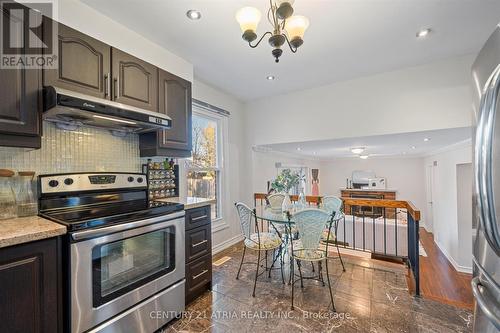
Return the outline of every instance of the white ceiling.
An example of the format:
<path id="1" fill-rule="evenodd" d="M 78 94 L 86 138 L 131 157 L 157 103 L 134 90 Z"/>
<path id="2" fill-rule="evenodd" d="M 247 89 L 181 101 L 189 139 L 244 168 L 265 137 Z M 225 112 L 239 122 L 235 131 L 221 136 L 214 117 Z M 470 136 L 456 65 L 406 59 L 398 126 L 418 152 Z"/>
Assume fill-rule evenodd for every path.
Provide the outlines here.
<path id="1" fill-rule="evenodd" d="M 424 156 L 449 146 L 471 139 L 472 131 L 470 127 L 458 128 L 397 134 L 351 138 L 317 141 L 301 142 L 265 145 L 256 147 L 257 151 L 268 152 L 280 152 L 294 155 L 298 157 L 304 157 L 318 159 L 353 158 L 358 158 L 351 152 L 351 148 L 362 147 L 366 148 L 363 154 L 369 155 L 369 158 L 380 157 L 411 157 Z M 423 141 L 426 137 L 430 141 Z"/>
<path id="2" fill-rule="evenodd" d="M 85 3 L 194 64 L 195 77 L 222 89 L 242 100 L 246 101 L 392 70 L 426 63 L 445 58 L 478 52 L 500 19 L 500 1 L 496 0 L 295 0 L 295 13 L 307 16 L 310 20 L 310 27 L 306 32 L 304 44 L 296 55 L 285 49 L 279 64 L 274 63 L 271 53 L 271 48 L 265 41 L 256 49 L 250 49 L 241 38 L 241 33 L 234 16 L 239 8 L 250 5 L 258 8 L 263 14 L 270 4 L 266 0 L 81 0 Z M 185 14 L 188 9 L 199 9 L 203 15 L 200 21 L 189 21 Z M 419 41 L 415 37 L 416 31 L 424 27 L 431 27 L 434 32 L 427 38 Z M 269 22 L 263 17 L 258 29 L 259 34 L 269 29 Z M 278 78 L 274 81 L 266 81 L 267 75 L 274 75 Z"/>

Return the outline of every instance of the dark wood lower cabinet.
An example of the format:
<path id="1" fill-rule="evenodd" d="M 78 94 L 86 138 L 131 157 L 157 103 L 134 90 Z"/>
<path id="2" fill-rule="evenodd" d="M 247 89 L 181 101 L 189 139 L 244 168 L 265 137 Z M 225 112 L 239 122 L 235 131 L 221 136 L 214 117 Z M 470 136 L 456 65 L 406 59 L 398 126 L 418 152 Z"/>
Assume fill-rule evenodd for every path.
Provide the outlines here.
<path id="1" fill-rule="evenodd" d="M 60 259 L 60 238 L 52 238 L 0 249 L 0 321 L 1 325 L 0 332 L 62 332 L 62 308 L 61 304 L 62 298 Z"/>
<path id="2" fill-rule="evenodd" d="M 212 251 L 210 205 L 186 210 L 185 236 L 186 258 L 186 305 L 193 301 L 207 290 L 211 290 L 212 276 Z"/>

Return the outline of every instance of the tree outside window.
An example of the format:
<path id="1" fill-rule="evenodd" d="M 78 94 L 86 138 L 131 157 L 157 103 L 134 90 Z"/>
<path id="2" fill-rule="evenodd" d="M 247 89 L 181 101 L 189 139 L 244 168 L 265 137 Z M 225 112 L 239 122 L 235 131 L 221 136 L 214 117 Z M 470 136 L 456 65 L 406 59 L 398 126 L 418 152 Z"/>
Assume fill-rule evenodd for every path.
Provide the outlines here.
<path id="1" fill-rule="evenodd" d="M 220 210 L 220 195 L 219 195 L 221 168 L 220 169 L 219 136 L 219 128 L 217 120 L 200 114 L 193 114 L 192 121 L 192 156 L 188 163 L 187 178 L 187 193 L 189 197 L 198 197 L 203 198 L 214 199 L 218 202 L 212 205 L 212 219 L 221 217 Z"/>

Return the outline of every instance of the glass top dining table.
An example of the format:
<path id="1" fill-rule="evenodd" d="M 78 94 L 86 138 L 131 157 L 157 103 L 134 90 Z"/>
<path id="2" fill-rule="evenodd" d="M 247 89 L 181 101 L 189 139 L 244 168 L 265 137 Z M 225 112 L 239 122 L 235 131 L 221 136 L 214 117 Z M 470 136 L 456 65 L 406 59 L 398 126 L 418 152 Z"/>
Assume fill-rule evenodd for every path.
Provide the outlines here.
<path id="1" fill-rule="evenodd" d="M 256 215 L 257 219 L 260 219 L 268 221 L 272 223 L 281 224 L 294 224 L 293 216 L 297 213 L 305 209 L 311 209 L 322 210 L 328 213 L 322 206 L 311 206 L 299 207 L 295 206 L 288 212 L 290 213 L 283 212 L 279 209 L 271 209 L 270 207 L 262 205 L 255 207 L 256 211 Z"/>

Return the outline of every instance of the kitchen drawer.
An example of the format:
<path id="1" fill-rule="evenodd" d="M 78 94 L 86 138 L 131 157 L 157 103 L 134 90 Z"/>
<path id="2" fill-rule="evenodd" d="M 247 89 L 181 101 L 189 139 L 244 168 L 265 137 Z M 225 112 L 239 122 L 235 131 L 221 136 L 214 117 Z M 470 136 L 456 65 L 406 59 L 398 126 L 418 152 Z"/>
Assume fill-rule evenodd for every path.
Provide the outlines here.
<path id="1" fill-rule="evenodd" d="M 188 263 L 196 259 L 211 253 L 211 226 L 212 225 L 208 224 L 191 230 L 186 231 L 186 249 L 185 253 L 186 255 L 186 262 Z"/>
<path id="2" fill-rule="evenodd" d="M 210 205 L 186 210 L 186 214 L 185 218 L 186 222 L 186 230 L 188 230 L 208 224 L 210 224 L 210 217 L 211 209 Z"/>
<path id="3" fill-rule="evenodd" d="M 186 265 L 186 305 L 191 301 L 201 294 L 206 290 L 211 288 L 212 274 L 212 258 L 211 253 L 207 255 Z"/>

